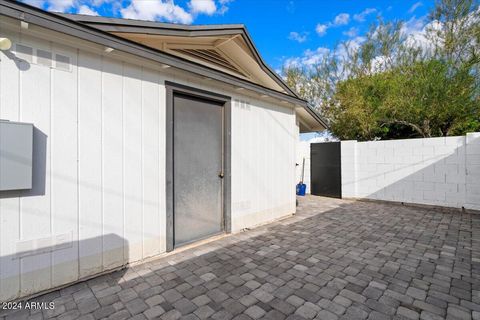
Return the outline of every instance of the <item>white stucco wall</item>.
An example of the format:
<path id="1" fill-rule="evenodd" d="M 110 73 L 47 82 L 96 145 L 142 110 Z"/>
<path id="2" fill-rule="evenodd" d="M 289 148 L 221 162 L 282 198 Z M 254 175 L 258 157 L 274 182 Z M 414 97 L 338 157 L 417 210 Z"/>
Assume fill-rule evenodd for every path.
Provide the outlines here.
<path id="1" fill-rule="evenodd" d="M 67 71 L 32 63 L 20 63 L 10 55 L 0 52 L 0 119 L 34 123 L 36 130 L 34 141 L 35 187 L 32 191 L 0 193 L 0 301 L 7 301 L 78 280 L 91 275 L 165 252 L 165 80 L 171 81 L 227 95 L 232 97 L 232 190 L 231 199 L 233 232 L 263 223 L 295 212 L 295 151 L 298 134 L 293 108 L 265 101 L 196 77 L 157 68 L 150 62 L 115 53 L 107 55 L 98 46 L 30 26 L 28 30 L 19 29 L 19 22 L 1 17 L 0 33 L 17 43 L 71 57 L 72 69 Z"/>

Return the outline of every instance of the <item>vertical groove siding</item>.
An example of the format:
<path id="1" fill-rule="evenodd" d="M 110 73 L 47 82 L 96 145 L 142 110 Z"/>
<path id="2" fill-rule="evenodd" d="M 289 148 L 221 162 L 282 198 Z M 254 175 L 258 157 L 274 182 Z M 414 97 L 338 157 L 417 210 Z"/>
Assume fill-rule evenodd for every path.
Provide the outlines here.
<path id="1" fill-rule="evenodd" d="M 36 180 L 36 187 L 28 191 L 2 193 L 0 199 L 0 301 L 6 301 L 72 282 L 91 275 L 165 252 L 165 189 L 164 185 L 165 151 L 165 107 L 164 80 L 158 72 L 91 53 L 31 37 L 5 29 L 0 30 L 14 42 L 70 56 L 72 67 L 70 72 L 31 63 L 26 70 L 20 70 L 12 59 L 2 55 L 0 65 L 0 118 L 15 121 L 30 122 L 35 125 L 34 147 Z M 18 257 L 18 241 L 30 241 L 33 250 L 35 240 L 59 235 L 67 235 L 69 247 Z"/>
<path id="2" fill-rule="evenodd" d="M 232 228 L 234 232 L 270 221 L 295 212 L 295 150 L 298 139 L 298 132 L 296 127 L 294 110 L 287 108 L 252 99 L 246 101 L 234 99 L 232 111 Z"/>
<path id="3" fill-rule="evenodd" d="M 165 111 L 165 74 L 141 66 L 142 61 L 135 65 L 93 53 L 28 36 L 31 30 L 21 30 L 2 19 L 0 26 L 1 34 L 14 42 L 70 56 L 72 68 L 69 72 L 35 64 L 20 66 L 0 52 L 0 118 L 33 123 L 35 127 L 34 148 L 35 186 L 32 190 L 0 194 L 0 301 L 7 301 L 72 282 L 91 275 L 165 252 L 166 245 L 165 170 L 166 160 Z M 232 97 L 232 195 L 232 231 L 236 231 L 269 221 L 295 212 L 295 152 L 298 130 L 293 109 L 237 95 L 196 79 L 168 76 L 168 80 Z M 41 252 L 34 251 L 40 239 L 44 244 L 61 236 L 64 245 L 60 248 L 49 247 Z M 21 251 L 34 252 L 24 256 Z"/>

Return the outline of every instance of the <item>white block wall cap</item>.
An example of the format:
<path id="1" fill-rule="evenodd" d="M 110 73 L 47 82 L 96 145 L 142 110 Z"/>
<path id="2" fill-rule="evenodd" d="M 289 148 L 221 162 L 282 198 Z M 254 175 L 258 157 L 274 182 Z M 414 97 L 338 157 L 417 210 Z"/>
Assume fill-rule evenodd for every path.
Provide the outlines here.
<path id="1" fill-rule="evenodd" d="M 479 144 L 480 144 L 480 132 L 476 132 L 472 133 L 467 133 L 466 135 L 466 139 L 467 143 L 471 143 L 475 142 Z M 475 140 L 477 141 L 474 141 Z"/>
<path id="2" fill-rule="evenodd" d="M 445 137 L 437 137 L 433 138 L 425 138 L 423 141 L 423 145 L 426 146 L 435 146 L 444 145 L 446 144 L 446 140 Z"/>
<path id="3" fill-rule="evenodd" d="M 466 136 L 451 136 L 449 137 L 445 137 L 446 146 L 447 145 L 455 145 L 459 146 L 464 145 L 466 140 Z"/>
<path id="4" fill-rule="evenodd" d="M 405 145 L 416 148 L 422 147 L 423 145 L 424 139 L 420 138 L 416 138 L 418 139 L 406 139 L 402 140 L 402 144 Z"/>

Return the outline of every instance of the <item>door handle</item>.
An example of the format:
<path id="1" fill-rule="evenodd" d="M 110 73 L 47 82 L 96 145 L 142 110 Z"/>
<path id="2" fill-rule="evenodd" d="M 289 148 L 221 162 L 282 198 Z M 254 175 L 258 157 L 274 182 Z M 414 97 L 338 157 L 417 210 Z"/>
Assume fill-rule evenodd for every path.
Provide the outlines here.
<path id="1" fill-rule="evenodd" d="M 219 178 L 223 179 L 224 177 L 224 173 L 222 172 L 220 172 L 218 176 Z"/>

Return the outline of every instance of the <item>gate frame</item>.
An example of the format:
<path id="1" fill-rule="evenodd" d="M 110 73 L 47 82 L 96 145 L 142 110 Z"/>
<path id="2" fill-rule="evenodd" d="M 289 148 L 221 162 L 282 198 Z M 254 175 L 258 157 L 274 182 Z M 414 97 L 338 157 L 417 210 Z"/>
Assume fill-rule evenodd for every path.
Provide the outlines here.
<path id="1" fill-rule="evenodd" d="M 174 94 L 176 93 L 221 103 L 223 104 L 223 153 L 222 157 L 224 174 L 222 195 L 222 210 L 223 228 L 225 233 L 231 233 L 231 97 L 169 81 L 165 81 L 166 95 L 166 192 L 166 251 L 169 252 L 175 250 L 174 237 L 174 174 L 173 170 L 174 162 L 174 147 L 173 143 L 174 127 L 173 107 L 174 101 Z"/>

